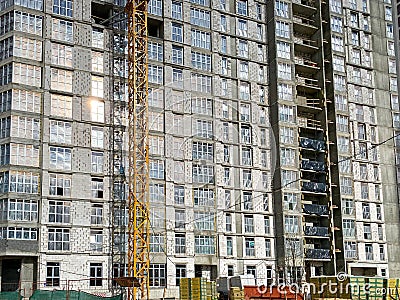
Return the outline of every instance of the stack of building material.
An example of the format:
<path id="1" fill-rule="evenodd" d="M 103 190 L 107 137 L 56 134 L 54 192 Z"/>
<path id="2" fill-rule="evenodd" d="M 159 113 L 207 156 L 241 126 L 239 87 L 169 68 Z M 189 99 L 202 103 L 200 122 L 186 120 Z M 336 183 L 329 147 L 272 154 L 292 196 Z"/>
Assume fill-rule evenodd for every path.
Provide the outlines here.
<path id="1" fill-rule="evenodd" d="M 180 278 L 180 300 L 217 300 L 218 296 L 216 282 L 214 281 L 209 282 L 204 278 Z"/>
<path id="2" fill-rule="evenodd" d="M 387 280 L 382 278 L 375 277 L 373 278 L 367 278 L 369 288 L 368 295 L 368 299 L 371 300 L 381 300 L 385 298 L 384 295 L 386 294 Z"/>
<path id="3" fill-rule="evenodd" d="M 190 300 L 191 298 L 191 285 L 190 278 L 181 278 L 180 281 L 180 285 L 179 289 L 180 295 L 180 300 Z"/>
<path id="4" fill-rule="evenodd" d="M 400 279 L 396 278 L 391 278 L 387 280 L 386 296 L 386 300 L 400 300 Z"/>
<path id="5" fill-rule="evenodd" d="M 349 279 L 351 287 L 351 294 L 349 298 L 347 299 L 358 300 L 365 300 L 367 299 L 366 286 L 367 282 L 367 278 L 365 277 L 351 276 Z"/>
<path id="6" fill-rule="evenodd" d="M 204 278 L 193 278 L 189 281 L 191 281 L 191 300 L 207 300 L 207 280 Z"/>
<path id="7" fill-rule="evenodd" d="M 244 300 L 244 291 L 238 287 L 231 287 L 230 292 L 229 300 Z"/>
<path id="8" fill-rule="evenodd" d="M 214 300 L 218 299 L 217 289 L 216 286 L 216 282 L 214 281 L 210 281 L 206 283 L 207 289 L 207 300 Z"/>

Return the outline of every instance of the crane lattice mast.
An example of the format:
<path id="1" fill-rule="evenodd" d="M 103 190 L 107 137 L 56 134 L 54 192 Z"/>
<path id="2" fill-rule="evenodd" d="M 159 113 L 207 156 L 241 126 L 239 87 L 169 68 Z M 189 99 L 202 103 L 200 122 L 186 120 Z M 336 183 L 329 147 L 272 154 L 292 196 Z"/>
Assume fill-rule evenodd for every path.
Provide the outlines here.
<path id="1" fill-rule="evenodd" d="M 129 171 L 129 180 L 128 211 L 129 215 L 128 232 L 128 276 L 133 277 L 135 284 L 128 288 L 128 300 L 141 299 L 149 299 L 149 237 L 150 233 L 148 192 L 149 180 L 148 122 L 148 63 L 147 48 L 148 40 L 147 17 L 147 0 L 129 0 L 126 6 L 128 17 L 128 86 L 129 96 L 128 105 Z"/>

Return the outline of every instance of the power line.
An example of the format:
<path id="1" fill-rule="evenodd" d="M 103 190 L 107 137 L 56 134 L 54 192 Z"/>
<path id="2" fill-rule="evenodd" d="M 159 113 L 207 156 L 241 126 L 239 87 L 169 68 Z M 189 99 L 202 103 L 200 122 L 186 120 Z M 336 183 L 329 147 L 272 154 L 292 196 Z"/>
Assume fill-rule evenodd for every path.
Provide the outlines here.
<path id="1" fill-rule="evenodd" d="M 372 145 L 371 147 L 366 150 L 366 151 L 371 150 L 380 146 L 399 136 L 400 136 L 400 133 L 397 134 L 377 144 Z M 303 179 L 304 178 L 296 178 L 298 179 L 289 182 L 279 187 L 275 188 L 272 187 L 272 192 L 280 190 L 286 187 Z M 365 153 L 365 151 L 360 151 L 356 153 L 339 161 L 338 160 L 338 164 L 343 162 L 354 158 L 354 159 L 359 155 Z M 237 204 L 236 200 L 235 203 L 221 211 L 215 213 L 215 214 L 224 213 L 228 210 L 235 208 L 236 205 L 240 205 L 244 203 L 244 201 L 239 201 Z M 194 222 L 211 217 L 209 216 L 203 216 L 184 223 L 184 225 L 188 225 Z M 260 195 L 252 197 L 251 200 L 253 200 L 259 197 L 263 197 L 267 192 L 263 192 Z M 239 197 L 235 199 L 240 199 L 240 195 Z"/>
<path id="2" fill-rule="evenodd" d="M 392 137 L 389 138 L 377 144 L 375 144 L 368 148 L 366 151 L 371 150 L 380 146 L 386 143 L 395 138 L 400 136 L 400 132 Z M 235 200 L 235 203 L 228 207 L 218 212 L 212 212 L 215 216 L 221 213 L 222 214 L 238 205 L 244 204 L 244 201 L 239 201 L 237 204 Z M 360 151 L 356 153 L 337 162 L 340 163 L 355 158 L 359 155 L 365 153 L 364 151 Z M 276 191 L 284 188 L 292 184 L 301 180 L 303 178 L 299 178 L 272 190 Z M 157 242 L 159 242 L 160 248 L 170 262 L 176 265 L 171 259 L 164 248 L 161 244 L 159 239 L 157 236 Z M 88 278 L 93 278 L 88 275 L 74 272 L 65 270 L 60 270 L 60 271 L 74 275 L 82 276 Z M 210 218 L 210 216 L 203 216 L 182 224 L 187 225 L 201 220 Z M 260 194 L 260 195 L 252 197 L 251 200 L 262 197 L 266 194 L 264 193 Z M 149 218 L 150 226 L 154 235 L 156 232 Z M 111 245 L 110 247 L 119 245 L 126 244 L 122 242 L 117 244 Z M 44 266 L 48 266 L 45 264 L 40 262 L 38 263 Z M 236 200 L 241 198 L 239 196 Z M 167 231 L 165 230 L 163 233 Z"/>

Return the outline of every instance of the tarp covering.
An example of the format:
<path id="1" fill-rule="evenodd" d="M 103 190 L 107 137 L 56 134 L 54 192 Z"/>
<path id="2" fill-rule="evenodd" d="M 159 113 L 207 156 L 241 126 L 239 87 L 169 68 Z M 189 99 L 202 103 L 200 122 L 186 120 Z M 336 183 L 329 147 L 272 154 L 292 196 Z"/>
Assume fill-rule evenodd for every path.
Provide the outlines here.
<path id="1" fill-rule="evenodd" d="M 303 182 L 302 185 L 302 191 L 306 191 L 323 193 L 326 192 L 326 185 L 325 183 L 311 182 Z"/>
<path id="2" fill-rule="evenodd" d="M 315 150 L 320 151 L 325 150 L 325 142 L 320 140 L 316 140 L 307 138 L 301 138 L 300 141 L 300 146 L 304 148 L 314 149 Z"/>
<path id="3" fill-rule="evenodd" d="M 30 300 L 67 300 L 67 291 L 52 291 L 36 290 L 30 298 Z M 90 294 L 84 292 L 74 291 L 68 291 L 69 295 L 68 300 L 122 300 L 122 295 L 115 296 L 111 297 L 102 297 Z M 9 300 L 12 298 L 7 298 L 7 300 Z"/>
<path id="4" fill-rule="evenodd" d="M 21 300 L 22 298 L 17 290 L 12 292 L 0 292 L 0 300 Z"/>

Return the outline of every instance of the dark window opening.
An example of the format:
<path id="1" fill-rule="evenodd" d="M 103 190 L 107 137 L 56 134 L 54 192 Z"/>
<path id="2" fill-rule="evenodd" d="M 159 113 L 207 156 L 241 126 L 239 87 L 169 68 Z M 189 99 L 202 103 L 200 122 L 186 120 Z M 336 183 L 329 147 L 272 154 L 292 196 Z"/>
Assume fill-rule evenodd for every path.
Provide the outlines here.
<path id="1" fill-rule="evenodd" d="M 103 3 L 102 4 L 94 2 L 92 2 L 91 5 L 91 12 L 92 22 L 93 20 L 96 24 L 107 25 L 102 23 L 104 21 L 108 19 L 112 16 L 112 5 L 108 5 Z"/>
<path id="2" fill-rule="evenodd" d="M 163 22 L 162 22 L 158 20 L 150 19 L 149 17 L 148 22 L 148 35 L 152 37 L 163 38 Z"/>

